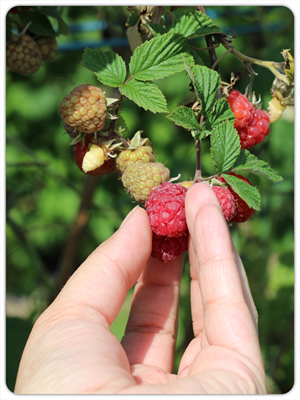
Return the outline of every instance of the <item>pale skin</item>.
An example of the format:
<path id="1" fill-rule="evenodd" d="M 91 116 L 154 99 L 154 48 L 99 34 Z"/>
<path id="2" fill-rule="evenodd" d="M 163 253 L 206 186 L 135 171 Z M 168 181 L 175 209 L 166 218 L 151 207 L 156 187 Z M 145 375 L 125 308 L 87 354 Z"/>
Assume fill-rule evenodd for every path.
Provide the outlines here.
<path id="1" fill-rule="evenodd" d="M 32 394 L 266 394 L 266 382 L 257 330 L 257 315 L 243 266 L 232 242 L 229 231 L 213 191 L 206 183 L 197 183 L 189 189 L 186 196 L 186 216 L 190 234 L 189 251 L 191 282 L 191 304 L 194 338 L 185 350 L 177 374 L 172 374 L 177 331 L 180 282 L 183 265 L 183 256 L 166 264 L 150 257 L 152 233 L 145 210 L 140 207 L 135 208 L 127 217 L 117 232 L 95 250 L 70 278 L 56 299 L 37 320 L 26 345 L 20 364 L 14 393 Z M 119 312 L 129 289 L 135 285 L 131 310 L 125 334 L 121 342 L 110 332 L 110 326 Z"/>

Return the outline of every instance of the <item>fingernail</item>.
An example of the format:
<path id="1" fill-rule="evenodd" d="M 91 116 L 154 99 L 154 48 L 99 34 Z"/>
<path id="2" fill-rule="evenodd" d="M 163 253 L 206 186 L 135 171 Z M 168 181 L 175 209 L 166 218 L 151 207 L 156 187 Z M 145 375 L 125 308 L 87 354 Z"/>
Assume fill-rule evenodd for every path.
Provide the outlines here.
<path id="1" fill-rule="evenodd" d="M 137 206 L 132 209 L 127 215 L 123 221 L 120 226 L 121 227 L 131 218 L 134 212 L 137 208 L 139 208 L 138 204 Z"/>

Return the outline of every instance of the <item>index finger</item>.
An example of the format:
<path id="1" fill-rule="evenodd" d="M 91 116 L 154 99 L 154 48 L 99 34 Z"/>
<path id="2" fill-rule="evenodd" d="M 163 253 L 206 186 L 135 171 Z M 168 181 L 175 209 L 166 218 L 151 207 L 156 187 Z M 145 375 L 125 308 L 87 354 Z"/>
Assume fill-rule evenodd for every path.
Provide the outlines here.
<path id="1" fill-rule="evenodd" d="M 228 228 L 217 199 L 209 185 L 200 182 L 189 189 L 186 196 L 186 216 L 194 253 L 194 261 L 199 284 L 198 297 L 200 293 L 203 310 L 198 316 L 202 315 L 206 338 L 209 344 L 223 346 L 234 350 L 250 358 L 261 359 L 260 350 L 252 311 L 247 305 L 230 235 Z M 191 302 L 196 301 L 196 291 L 193 298 Z"/>
<path id="2" fill-rule="evenodd" d="M 151 252 L 152 240 L 152 232 L 148 217 L 145 210 L 139 207 L 135 207 L 128 215 L 117 232 L 95 250 L 73 274 L 57 298 L 58 301 L 62 301 L 65 306 L 84 306 L 98 311 L 106 320 L 109 325 L 113 322 L 119 311 L 124 301 L 128 291 L 136 282 L 146 264 Z"/>

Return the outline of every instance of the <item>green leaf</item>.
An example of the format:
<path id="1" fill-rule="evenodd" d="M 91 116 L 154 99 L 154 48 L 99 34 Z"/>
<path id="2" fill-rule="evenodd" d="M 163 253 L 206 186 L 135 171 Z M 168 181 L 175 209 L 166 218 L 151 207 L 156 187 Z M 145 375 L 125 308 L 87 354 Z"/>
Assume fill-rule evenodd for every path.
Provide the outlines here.
<path id="1" fill-rule="evenodd" d="M 216 25 L 212 21 L 208 16 L 198 11 L 192 12 L 184 13 L 178 16 L 172 24 L 170 30 L 180 34 L 186 37 L 192 38 L 199 37 L 211 34 L 221 34 L 222 30 Z"/>
<path id="2" fill-rule="evenodd" d="M 120 112 L 118 115 L 118 117 L 116 122 L 115 131 L 121 133 L 123 135 L 125 133 L 127 134 L 129 131 L 129 129 L 124 118 Z"/>
<path id="3" fill-rule="evenodd" d="M 219 173 L 220 172 L 224 172 L 229 170 L 234 164 L 240 152 L 240 141 L 239 136 L 236 130 L 234 129 L 233 124 L 228 121 L 226 121 L 220 124 L 219 124 L 212 130 L 211 139 L 211 152 L 213 161 Z"/>
<path id="4" fill-rule="evenodd" d="M 205 116 L 211 111 L 213 107 L 216 100 L 217 91 L 221 86 L 221 80 L 220 75 L 216 72 L 207 67 L 199 65 L 194 65 L 191 70 L 192 74 L 191 76 L 188 70 L 189 75 L 192 80 L 195 91 L 198 99 L 201 105 L 200 113 Z"/>
<path id="5" fill-rule="evenodd" d="M 62 18 L 56 7 L 50 6 L 42 6 L 37 8 L 38 9 L 36 10 L 45 15 L 53 18 L 57 20 L 58 24 L 58 32 L 56 33 L 65 35 L 69 34 L 69 28 L 65 21 Z"/>
<path id="6" fill-rule="evenodd" d="M 173 121 L 176 125 L 181 126 L 188 130 L 202 130 L 200 125 L 197 120 L 195 114 L 193 110 L 189 108 L 184 106 L 181 106 L 177 108 L 170 114 L 166 117 Z"/>
<path id="7" fill-rule="evenodd" d="M 161 91 L 154 83 L 150 82 L 144 82 L 131 79 L 125 84 L 119 87 L 120 92 L 134 102 L 139 106 L 154 113 L 159 112 L 168 112 L 167 107 L 166 99 Z"/>
<path id="8" fill-rule="evenodd" d="M 231 187 L 234 192 L 239 196 L 247 203 L 249 207 L 254 209 L 256 210 L 260 210 L 261 197 L 257 189 L 239 178 L 235 176 L 227 174 L 222 174 L 222 176 Z"/>
<path id="9" fill-rule="evenodd" d="M 271 168 L 267 162 L 260 160 L 254 155 L 247 150 L 242 149 L 240 154 L 235 163 L 233 169 L 237 173 L 246 171 L 256 175 L 261 176 L 274 182 L 275 183 L 283 181 L 283 178 L 277 174 L 277 172 Z"/>
<path id="10" fill-rule="evenodd" d="M 201 57 L 196 50 L 192 49 L 190 49 L 190 53 L 193 57 L 194 58 L 195 64 L 201 65 L 205 65 Z"/>
<path id="11" fill-rule="evenodd" d="M 19 15 L 21 22 L 26 26 L 29 22 L 30 24 L 28 30 L 33 33 L 38 35 L 53 36 L 57 36 L 57 34 L 54 30 L 49 20 L 46 16 L 42 14 L 38 11 L 32 10 L 30 10 L 23 13 L 19 13 Z"/>
<path id="12" fill-rule="evenodd" d="M 184 70 L 185 68 L 183 58 L 184 57 L 188 63 L 194 62 L 192 56 L 188 53 L 189 47 L 185 38 L 180 35 L 171 32 L 147 41 L 135 50 L 131 58 L 129 66 L 130 72 L 133 77 L 138 80 L 147 81 L 155 79 L 160 79 L 170 75 Z"/>
<path id="13" fill-rule="evenodd" d="M 123 84 L 126 78 L 126 65 L 123 59 L 117 54 L 111 51 L 105 51 L 98 49 L 92 49 L 86 48 L 83 53 L 82 62 L 83 66 L 95 73 L 99 81 L 108 86 L 113 87 L 118 87 Z"/>
<path id="14" fill-rule="evenodd" d="M 127 23 L 129 27 L 132 26 L 136 25 L 139 21 L 139 16 L 140 18 L 139 13 L 137 8 L 136 10 L 129 15 L 127 21 Z"/>
<path id="15" fill-rule="evenodd" d="M 225 99 L 220 99 L 215 102 L 215 103 L 212 111 L 208 114 L 206 118 L 205 127 L 210 130 L 211 129 L 216 125 L 223 122 L 227 120 L 231 121 L 235 121 L 235 116 L 231 109 L 229 104 L 227 100 Z"/>
<path id="16" fill-rule="evenodd" d="M 154 37 L 160 36 L 166 33 L 167 33 L 167 28 L 159 24 L 142 24 L 142 26 L 144 26 L 148 29 L 149 29 L 151 33 L 152 33 Z"/>

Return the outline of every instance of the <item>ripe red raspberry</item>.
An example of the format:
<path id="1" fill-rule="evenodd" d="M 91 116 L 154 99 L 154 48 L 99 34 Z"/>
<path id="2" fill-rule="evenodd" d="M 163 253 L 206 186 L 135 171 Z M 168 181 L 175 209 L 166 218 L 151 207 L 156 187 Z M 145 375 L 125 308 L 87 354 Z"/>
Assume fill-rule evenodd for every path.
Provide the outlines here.
<path id="1" fill-rule="evenodd" d="M 180 256 L 181 253 L 188 250 L 188 234 L 187 232 L 178 238 L 174 237 L 161 236 L 157 236 L 154 232 L 153 234 L 152 247 L 152 254 L 151 252 L 152 257 L 157 258 L 162 262 L 166 263 L 167 262 L 175 259 Z"/>
<path id="2" fill-rule="evenodd" d="M 168 182 L 166 182 L 152 190 L 145 204 L 147 212 L 153 232 L 159 236 L 179 237 L 185 233 L 187 229 L 185 214 L 185 195 L 188 189 L 181 185 Z"/>
<path id="3" fill-rule="evenodd" d="M 73 148 L 74 152 L 74 157 L 77 165 L 81 171 L 89 175 L 94 176 L 101 176 L 106 175 L 115 171 L 116 167 L 115 158 L 110 157 L 107 153 L 105 146 L 100 146 L 91 142 L 91 135 L 87 135 L 85 138 L 84 143 L 80 142 L 76 143 Z"/>
<path id="4" fill-rule="evenodd" d="M 232 219 L 231 221 L 233 222 L 240 223 L 244 222 L 250 218 L 255 212 L 255 210 L 254 209 L 249 207 L 245 201 L 240 198 L 232 189 L 230 186 L 228 188 L 232 194 L 235 200 L 236 206 L 236 213 Z M 245 182 L 251 185 L 251 183 L 243 176 L 239 174 L 234 174 L 236 173 L 232 172 L 229 174 L 239 178 Z M 222 177 L 217 178 L 222 182 L 226 182 L 224 178 Z"/>
<path id="5" fill-rule="evenodd" d="M 42 61 L 48 61 L 52 60 L 55 56 L 57 51 L 57 47 L 58 47 L 55 37 L 51 36 L 40 36 L 40 37 L 36 39 L 36 43 L 37 43 L 40 49 L 41 53 Z"/>
<path id="6" fill-rule="evenodd" d="M 270 119 L 268 113 L 264 110 L 259 110 L 254 108 L 245 95 L 243 95 L 234 88 L 230 93 L 227 99 L 230 105 L 231 109 L 235 115 L 235 123 L 234 125 L 239 135 L 241 144 L 241 148 L 247 149 L 263 141 L 265 137 L 269 134 L 269 129 Z"/>
<path id="7" fill-rule="evenodd" d="M 6 48 L 6 65 L 8 69 L 12 71 L 20 74 L 26 76 L 34 73 L 38 71 L 41 65 L 41 53 L 39 48 L 37 44 L 30 36 L 26 35 L 19 36 L 15 35 L 7 45 Z"/>
<path id="8" fill-rule="evenodd" d="M 231 108 L 235 115 L 235 125 L 236 129 L 245 127 L 247 124 L 251 122 L 253 117 L 252 116 L 254 108 L 245 95 L 241 94 L 238 90 L 234 89 L 229 93 L 229 95 L 227 98 Z"/>
<path id="9" fill-rule="evenodd" d="M 228 188 L 226 188 L 219 186 L 215 186 L 212 188 L 217 197 L 223 213 L 225 218 L 227 222 L 231 221 L 234 216 L 236 212 L 236 207 L 235 200 L 233 195 Z"/>
<path id="10" fill-rule="evenodd" d="M 106 111 L 106 107 L 105 96 L 100 88 L 86 84 L 82 84 L 72 90 L 70 94 L 64 98 L 60 106 L 60 111 L 63 121 L 68 125 L 75 128 L 81 132 L 91 133 L 102 129 L 105 125 Z"/>

